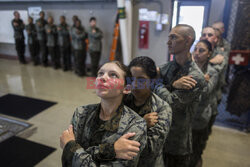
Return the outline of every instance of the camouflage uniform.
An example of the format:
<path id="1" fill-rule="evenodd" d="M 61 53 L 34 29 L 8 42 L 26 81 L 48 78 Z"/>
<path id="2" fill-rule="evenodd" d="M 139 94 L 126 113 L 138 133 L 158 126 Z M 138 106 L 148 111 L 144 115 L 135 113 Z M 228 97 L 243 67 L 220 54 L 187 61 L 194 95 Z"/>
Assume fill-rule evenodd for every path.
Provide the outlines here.
<path id="1" fill-rule="evenodd" d="M 60 48 L 60 53 L 63 60 L 63 69 L 66 70 L 71 69 L 71 63 L 70 46 L 70 39 L 69 26 L 65 23 L 66 24 L 61 24 L 57 27 L 61 29 L 59 30 L 58 31 L 58 44 Z"/>
<path id="2" fill-rule="evenodd" d="M 226 53 L 222 51 L 219 47 L 215 47 L 213 52 L 212 57 L 214 57 L 218 54 L 220 54 L 225 57 L 224 58 L 223 62 L 220 64 L 216 64 L 208 63 L 217 71 L 218 75 L 218 79 L 219 78 L 213 93 L 214 95 L 214 96 L 211 101 L 212 114 L 211 118 L 209 122 L 208 129 L 209 132 L 207 133 L 211 134 L 213 124 L 214 124 L 216 117 L 218 113 L 217 107 L 221 100 L 222 96 L 222 88 L 225 84 L 225 71 L 227 64 L 228 59 L 226 57 Z M 211 76 L 214 74 L 210 74 L 208 71 L 209 76 Z"/>
<path id="3" fill-rule="evenodd" d="M 13 26 L 14 32 L 15 44 L 18 57 L 18 58 L 21 63 L 25 63 L 26 62 L 25 59 L 24 55 L 25 51 L 24 35 L 23 31 L 25 27 L 24 23 L 23 23 L 22 19 L 17 19 L 19 20 L 13 19 L 11 23 L 12 23 L 12 28 Z M 19 24 L 16 26 L 14 26 L 14 22 L 15 23 Z"/>
<path id="4" fill-rule="evenodd" d="M 103 37 L 103 33 L 102 32 L 99 28 L 95 27 L 96 32 L 94 33 L 92 32 L 93 28 L 91 26 L 88 31 L 88 36 L 89 44 L 88 48 L 91 60 L 91 71 L 93 76 L 96 76 L 97 74 L 98 67 L 100 59 L 102 47 L 102 43 L 101 41 Z"/>
<path id="5" fill-rule="evenodd" d="M 35 24 L 31 23 L 27 25 L 26 24 L 26 29 L 28 36 L 28 41 L 29 49 L 32 60 L 33 61 L 35 65 L 39 64 L 38 49 L 38 45 L 37 34 Z"/>
<path id="6" fill-rule="evenodd" d="M 209 64 L 205 64 L 207 65 L 204 65 L 203 69 L 201 69 L 204 74 L 208 73 L 210 74 L 210 78 L 208 82 L 207 83 L 207 88 L 203 91 L 200 102 L 196 109 L 194 110 L 196 111 L 192 124 L 192 142 L 193 152 L 191 155 L 190 163 L 189 167 L 195 167 L 198 162 L 201 158 L 202 153 L 205 148 L 207 139 L 208 139 L 208 124 L 211 118 L 212 114 L 211 101 L 214 96 L 212 93 L 212 91 L 213 93 L 218 81 L 218 72 Z"/>
<path id="7" fill-rule="evenodd" d="M 191 152 L 192 153 L 192 121 L 194 114 L 194 108 L 199 101 L 200 96 L 205 86 L 205 81 L 204 77 L 202 73 L 196 64 L 190 60 L 182 67 L 174 60 L 160 67 L 161 74 L 165 87 L 160 84 L 154 88 L 154 92 L 161 98 L 170 104 L 173 113 L 172 120 L 172 125 L 169 134 L 167 138 L 166 143 L 164 150 L 166 154 L 166 166 L 171 167 L 179 166 L 184 167 L 188 166 Z M 191 75 L 197 82 L 196 86 L 190 90 L 186 90 L 176 89 L 172 86 L 173 82 L 186 75 Z"/>
<path id="8" fill-rule="evenodd" d="M 48 22 L 44 19 L 38 18 L 40 19 L 36 20 L 36 26 L 37 34 L 37 38 L 39 42 L 39 49 L 42 56 L 42 61 L 43 65 L 47 66 L 48 62 L 48 50 L 46 46 L 46 37 L 45 26 L 47 23 Z M 40 23 L 40 26 L 37 24 Z"/>
<path id="9" fill-rule="evenodd" d="M 52 24 L 47 24 L 45 27 L 46 32 L 47 36 L 47 45 L 49 53 L 51 57 L 52 64 L 55 69 L 60 67 L 60 56 L 57 51 L 57 28 L 54 24 L 50 25 Z M 49 29 L 52 32 L 48 32 Z"/>
<path id="10" fill-rule="evenodd" d="M 128 95 L 125 99 L 125 104 L 137 113 L 143 118 L 146 114 L 153 112 L 157 112 L 158 114 L 158 122 L 153 127 L 147 128 L 147 144 L 140 157 L 138 166 L 141 167 L 164 167 L 163 154 L 163 147 L 165 143 L 171 124 L 172 116 L 172 111 L 169 105 L 164 101 L 156 95 L 153 92 L 151 95 L 144 104 L 138 107 L 134 103 L 135 100 L 133 95 L 132 94 Z"/>
<path id="11" fill-rule="evenodd" d="M 123 135 L 130 132 L 134 132 L 137 134 L 130 139 L 138 141 L 141 143 L 140 150 L 143 150 L 146 144 L 146 122 L 142 118 L 129 108 L 121 104 L 110 120 L 106 121 L 99 120 L 100 104 L 93 104 L 91 105 L 83 106 L 77 108 L 74 114 L 71 122 L 73 126 L 74 135 L 76 140 L 68 142 L 65 147 L 63 151 L 62 160 L 62 166 L 67 167 L 72 167 L 84 166 L 88 167 L 103 166 L 124 166 L 133 167 L 137 165 L 140 154 L 132 160 L 115 159 L 114 145 L 113 143 L 119 139 Z"/>
<path id="12" fill-rule="evenodd" d="M 80 26 L 82 27 L 72 27 L 71 31 L 72 43 L 73 48 L 74 52 L 74 57 L 75 69 L 75 73 L 81 76 L 85 75 L 86 72 L 85 71 L 86 52 L 86 44 L 85 40 L 86 38 L 86 34 L 84 28 L 84 27 Z M 79 33 L 76 32 L 80 31 L 79 32 Z"/>

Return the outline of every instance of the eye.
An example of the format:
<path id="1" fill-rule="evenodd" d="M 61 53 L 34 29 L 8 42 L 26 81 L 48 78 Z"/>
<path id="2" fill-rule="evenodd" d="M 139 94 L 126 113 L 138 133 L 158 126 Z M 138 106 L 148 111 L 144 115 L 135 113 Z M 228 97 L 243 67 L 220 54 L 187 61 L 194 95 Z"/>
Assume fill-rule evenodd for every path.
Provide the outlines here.
<path id="1" fill-rule="evenodd" d="M 119 78 L 117 74 L 113 72 L 109 75 L 113 78 Z"/>
<path id="2" fill-rule="evenodd" d="M 103 75 L 103 72 L 98 72 L 97 76 L 99 77 Z"/>

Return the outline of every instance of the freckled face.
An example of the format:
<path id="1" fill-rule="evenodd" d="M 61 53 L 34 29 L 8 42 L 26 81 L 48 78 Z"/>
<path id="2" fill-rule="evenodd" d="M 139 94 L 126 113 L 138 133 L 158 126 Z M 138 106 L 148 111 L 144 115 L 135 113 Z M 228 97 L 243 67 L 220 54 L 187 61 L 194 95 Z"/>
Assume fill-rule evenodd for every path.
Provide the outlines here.
<path id="1" fill-rule="evenodd" d="M 97 96 L 98 96 L 101 98 L 115 98 L 121 96 L 123 96 L 123 92 L 125 80 L 125 75 L 124 71 L 119 68 L 115 63 L 107 63 L 103 65 L 98 72 L 96 80 L 96 88 L 97 86 L 96 92 Z"/>

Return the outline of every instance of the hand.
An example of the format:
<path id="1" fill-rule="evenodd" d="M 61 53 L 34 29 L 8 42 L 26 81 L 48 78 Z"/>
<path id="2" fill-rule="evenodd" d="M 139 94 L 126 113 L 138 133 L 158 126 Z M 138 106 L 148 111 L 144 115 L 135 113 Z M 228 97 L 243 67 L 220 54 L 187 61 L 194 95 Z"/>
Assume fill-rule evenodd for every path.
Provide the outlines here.
<path id="1" fill-rule="evenodd" d="M 96 29 L 94 29 L 96 28 L 92 29 L 92 33 L 96 33 Z"/>
<path id="2" fill-rule="evenodd" d="M 136 141 L 130 140 L 128 139 L 131 137 L 135 136 L 135 133 L 127 133 L 119 138 L 114 144 L 115 154 L 116 152 L 116 158 L 130 160 L 134 159 L 132 158 L 135 157 L 136 157 L 139 151 L 140 143 Z"/>
<path id="3" fill-rule="evenodd" d="M 224 56 L 220 54 L 217 54 L 214 58 L 210 59 L 210 61 L 209 62 L 213 64 L 221 64 L 224 60 Z"/>
<path id="4" fill-rule="evenodd" d="M 41 24 L 38 20 L 37 24 L 40 28 Z"/>
<path id="5" fill-rule="evenodd" d="M 154 126 L 158 121 L 158 113 L 156 112 L 151 112 L 153 113 L 149 113 L 145 115 L 144 114 L 144 119 L 145 119 L 147 123 L 147 127 L 149 128 Z"/>
<path id="6" fill-rule="evenodd" d="M 68 129 L 64 131 L 60 137 L 60 146 L 63 150 L 65 146 L 69 141 L 74 140 L 75 140 L 75 137 L 73 131 L 73 127 L 71 124 Z"/>
<path id="7" fill-rule="evenodd" d="M 179 79 L 175 81 L 174 82 L 172 85 L 174 88 L 179 89 L 191 89 L 196 86 L 197 82 L 193 79 L 192 80 L 192 76 L 184 76 Z"/>
<path id="8" fill-rule="evenodd" d="M 61 27 L 57 27 L 58 32 L 59 31 L 63 29 Z"/>
<path id="9" fill-rule="evenodd" d="M 19 24 L 15 22 L 13 24 L 14 26 L 18 26 Z"/>
<path id="10" fill-rule="evenodd" d="M 210 76 L 207 74 L 205 74 L 204 77 L 207 82 L 210 80 Z"/>
<path id="11" fill-rule="evenodd" d="M 51 29 L 48 29 L 47 32 L 50 33 L 51 33 Z"/>
<path id="12" fill-rule="evenodd" d="M 81 33 L 81 31 L 77 29 L 76 28 L 76 33 L 79 34 Z"/>

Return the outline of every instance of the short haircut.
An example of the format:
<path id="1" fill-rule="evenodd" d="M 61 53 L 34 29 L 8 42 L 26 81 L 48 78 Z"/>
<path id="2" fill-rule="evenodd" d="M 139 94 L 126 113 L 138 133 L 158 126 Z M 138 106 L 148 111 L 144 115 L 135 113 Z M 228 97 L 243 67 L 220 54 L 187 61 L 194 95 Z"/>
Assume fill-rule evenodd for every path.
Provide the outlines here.
<path id="1" fill-rule="evenodd" d="M 194 42 L 196 37 L 195 31 L 192 26 L 185 24 L 179 24 L 177 25 L 173 28 L 180 27 L 184 27 L 185 29 L 185 33 L 184 31 L 185 34 L 183 35 L 191 37 L 192 41 L 191 40 L 191 45 L 190 45 L 191 47 Z"/>
<path id="2" fill-rule="evenodd" d="M 33 22 L 33 17 L 29 16 L 28 19 L 31 19 Z"/>
<path id="3" fill-rule="evenodd" d="M 149 78 L 152 79 L 156 78 L 157 74 L 157 69 L 154 61 L 150 58 L 146 56 L 140 56 L 135 58 L 130 62 L 129 67 L 130 70 L 133 67 L 141 67 Z"/>
<path id="4" fill-rule="evenodd" d="M 64 18 L 62 19 L 66 20 L 66 17 L 63 15 L 59 17 Z"/>
<path id="5" fill-rule="evenodd" d="M 39 14 L 40 15 L 41 14 L 45 15 L 45 12 L 44 11 L 40 11 Z"/>
<path id="6" fill-rule="evenodd" d="M 207 40 L 201 40 L 197 43 L 202 43 L 206 45 L 207 48 L 211 53 L 213 49 L 212 48 L 212 44 Z"/>
<path id="7" fill-rule="evenodd" d="M 17 11 L 14 11 L 13 14 L 15 17 L 15 14 L 21 14 Z"/>
<path id="8" fill-rule="evenodd" d="M 89 22 L 94 21 L 96 21 L 96 18 L 95 17 L 91 17 L 89 20 Z"/>

